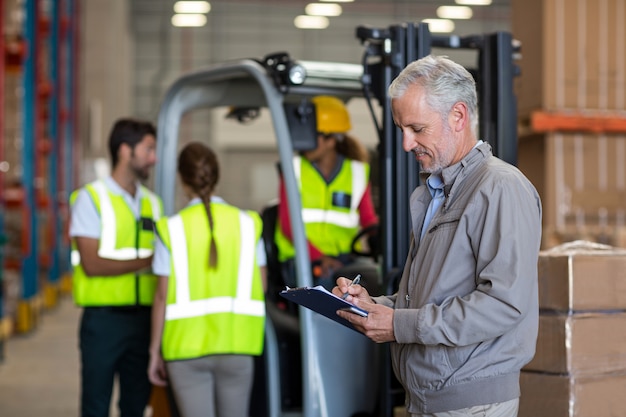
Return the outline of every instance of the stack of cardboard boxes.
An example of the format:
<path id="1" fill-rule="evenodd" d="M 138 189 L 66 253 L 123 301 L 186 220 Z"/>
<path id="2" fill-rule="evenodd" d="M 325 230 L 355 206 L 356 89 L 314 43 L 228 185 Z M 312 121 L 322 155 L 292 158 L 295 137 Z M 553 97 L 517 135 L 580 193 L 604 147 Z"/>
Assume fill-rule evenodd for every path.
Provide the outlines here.
<path id="1" fill-rule="evenodd" d="M 539 298 L 540 308 L 539 333 L 535 358 L 522 370 L 520 409 L 519 417 L 605 417 L 626 416 L 626 402 L 623 397 L 626 392 L 626 250 L 588 242 L 576 241 L 541 252 L 539 262 Z"/>
<path id="2" fill-rule="evenodd" d="M 520 76 L 515 80 L 520 125 L 519 140 L 519 166 L 537 187 L 543 200 L 544 212 L 544 249 L 575 239 L 585 239 L 625 247 L 626 207 L 626 24 L 626 0 L 511 0 L 513 37 L 521 42 Z M 539 114 L 545 122 L 539 127 L 537 122 Z"/>

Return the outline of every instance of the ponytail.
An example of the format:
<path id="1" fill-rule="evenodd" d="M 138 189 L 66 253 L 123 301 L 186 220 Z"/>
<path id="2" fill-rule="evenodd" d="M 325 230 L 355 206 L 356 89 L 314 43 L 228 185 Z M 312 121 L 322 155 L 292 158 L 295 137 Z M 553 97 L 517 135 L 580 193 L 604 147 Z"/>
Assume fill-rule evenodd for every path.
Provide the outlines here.
<path id="1" fill-rule="evenodd" d="M 209 267 L 214 269 L 217 265 L 217 247 L 216 242 L 214 236 L 214 224 L 211 211 L 211 206 L 210 195 L 202 195 L 200 196 L 205 208 L 208 220 L 210 235 L 209 260 Z"/>
<path id="2" fill-rule="evenodd" d="M 219 179 L 219 166 L 216 155 L 210 148 L 203 144 L 198 142 L 191 142 L 180 152 L 178 163 L 178 171 L 184 184 L 188 185 L 201 199 L 204 205 L 208 220 L 210 234 L 209 263 L 209 268 L 216 268 L 218 259 L 217 246 L 214 235 L 214 223 L 211 211 L 211 196 Z"/>

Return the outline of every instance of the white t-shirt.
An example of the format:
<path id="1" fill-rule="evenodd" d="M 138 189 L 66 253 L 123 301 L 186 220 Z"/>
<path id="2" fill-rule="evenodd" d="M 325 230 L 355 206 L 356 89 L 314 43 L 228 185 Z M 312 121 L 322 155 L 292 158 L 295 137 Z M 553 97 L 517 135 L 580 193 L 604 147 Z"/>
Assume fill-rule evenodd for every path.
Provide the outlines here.
<path id="1" fill-rule="evenodd" d="M 70 216 L 69 233 L 70 237 L 85 237 L 97 239 L 101 238 L 101 219 L 90 193 L 84 187 L 79 191 L 75 201 L 71 208 Z M 142 190 L 138 182 L 136 196 L 131 195 L 124 189 L 111 177 L 104 178 L 105 185 L 112 193 L 123 196 L 125 202 L 135 215 L 136 220 L 140 218 L 140 211 L 142 194 Z"/>

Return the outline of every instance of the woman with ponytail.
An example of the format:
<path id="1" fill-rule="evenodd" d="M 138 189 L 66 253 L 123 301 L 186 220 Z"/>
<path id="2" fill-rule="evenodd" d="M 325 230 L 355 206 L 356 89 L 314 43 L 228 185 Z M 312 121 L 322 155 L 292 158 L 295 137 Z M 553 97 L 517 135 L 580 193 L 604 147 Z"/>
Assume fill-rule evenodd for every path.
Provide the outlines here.
<path id="1" fill-rule="evenodd" d="M 264 300 L 265 280 L 265 253 L 260 242 L 262 226 L 258 213 L 242 210 L 213 195 L 219 179 L 219 166 L 215 153 L 203 143 L 193 142 L 183 148 L 178 158 L 178 171 L 185 193 L 190 199 L 189 204 L 178 213 L 157 223 L 158 242 L 155 251 L 153 269 L 159 280 L 154 302 L 148 375 L 153 384 L 159 386 L 170 384 L 180 413 L 184 417 L 247 417 L 253 378 L 253 356 L 261 354 L 263 346 L 265 310 Z"/>

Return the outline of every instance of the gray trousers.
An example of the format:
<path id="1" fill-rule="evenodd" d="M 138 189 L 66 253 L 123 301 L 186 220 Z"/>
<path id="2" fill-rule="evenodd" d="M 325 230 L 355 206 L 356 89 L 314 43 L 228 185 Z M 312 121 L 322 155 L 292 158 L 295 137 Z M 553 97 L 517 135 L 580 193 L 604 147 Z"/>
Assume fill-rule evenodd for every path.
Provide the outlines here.
<path id="1" fill-rule="evenodd" d="M 517 417 L 519 405 L 519 398 L 505 402 L 478 406 L 469 408 L 450 411 L 437 413 L 421 414 L 410 414 L 411 417 Z"/>
<path id="2" fill-rule="evenodd" d="M 190 360 L 166 362 L 169 379 L 181 417 L 247 417 L 253 380 L 254 366 L 252 357 L 244 355 L 212 355 Z"/>

